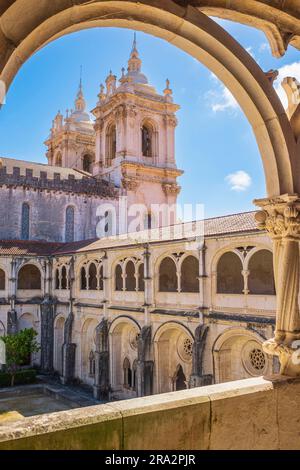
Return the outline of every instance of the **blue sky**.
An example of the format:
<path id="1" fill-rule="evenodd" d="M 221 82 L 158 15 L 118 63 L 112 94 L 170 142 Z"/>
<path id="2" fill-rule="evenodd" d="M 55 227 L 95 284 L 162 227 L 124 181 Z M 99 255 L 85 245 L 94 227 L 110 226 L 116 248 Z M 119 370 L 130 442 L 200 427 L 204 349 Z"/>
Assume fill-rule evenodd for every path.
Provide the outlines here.
<path id="1" fill-rule="evenodd" d="M 163 40 L 141 33 L 137 33 L 138 47 L 143 63 L 143 71 L 158 91 L 164 90 L 166 77 L 170 79 L 175 101 L 182 106 L 178 114 L 179 122 L 176 137 L 176 155 L 178 167 L 186 172 L 179 180 L 183 190 L 178 200 L 182 203 L 203 203 L 205 207 L 205 216 L 209 217 L 254 209 L 252 199 L 265 196 L 265 184 L 261 160 L 253 132 L 241 110 L 223 86 L 209 71 L 193 58 Z M 113 28 L 95 28 L 72 34 L 59 39 L 38 52 L 23 65 L 9 91 L 6 103 L 0 111 L 0 155 L 32 161 L 46 162 L 44 142 L 48 135 L 52 120 L 58 110 L 64 113 L 67 108 L 72 108 L 78 87 L 80 66 L 83 66 L 84 91 L 89 110 L 93 109 L 99 92 L 100 83 L 104 81 L 110 69 L 119 77 L 122 66 L 126 66 L 133 38 L 133 31 Z M 277 59 L 272 56 L 264 34 L 254 29 L 226 21 L 217 21 L 240 42 L 255 58 L 265 71 L 272 68 L 279 69 L 281 77 L 292 74 L 300 79 L 300 52 L 290 46 L 285 58 Z M 279 83 L 274 85 L 279 89 Z"/>

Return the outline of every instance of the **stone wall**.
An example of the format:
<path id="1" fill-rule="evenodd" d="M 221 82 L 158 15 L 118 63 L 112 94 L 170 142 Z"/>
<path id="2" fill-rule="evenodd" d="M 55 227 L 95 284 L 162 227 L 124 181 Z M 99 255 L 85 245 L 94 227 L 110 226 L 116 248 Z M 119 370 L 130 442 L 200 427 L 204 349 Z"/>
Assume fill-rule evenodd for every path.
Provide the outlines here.
<path id="1" fill-rule="evenodd" d="M 45 450 L 127 450 L 144 449 L 148 450 L 221 449 L 299 449 L 300 413 L 297 404 L 300 398 L 300 381 L 273 376 L 273 380 L 257 378 L 169 393 L 150 397 L 133 399 L 124 401 L 26 418 L 0 427 L 0 450 L 11 450 L 22 449 Z"/>
<path id="2" fill-rule="evenodd" d="M 71 205 L 75 210 L 75 241 L 96 238 L 96 226 L 99 219 L 96 216 L 96 211 L 99 205 L 108 201 L 104 197 L 95 195 L 91 198 L 88 191 L 89 186 L 88 182 L 82 180 L 76 181 L 58 181 L 56 190 L 48 190 L 19 184 L 13 185 L 13 184 L 0 187 L 0 197 L 1 201 L 0 214 L 0 239 L 4 240 L 21 238 L 21 227 L 22 205 L 25 202 L 29 204 L 30 210 L 30 240 L 45 240 L 51 242 L 65 242 L 65 226 L 66 208 Z M 81 193 L 76 190 L 76 185 L 83 185 L 86 184 L 86 193 Z M 66 192 L 63 189 L 65 182 L 70 189 Z M 55 181 L 52 179 L 48 186 L 55 185 Z M 114 199 L 110 199 L 111 203 L 118 202 Z"/>

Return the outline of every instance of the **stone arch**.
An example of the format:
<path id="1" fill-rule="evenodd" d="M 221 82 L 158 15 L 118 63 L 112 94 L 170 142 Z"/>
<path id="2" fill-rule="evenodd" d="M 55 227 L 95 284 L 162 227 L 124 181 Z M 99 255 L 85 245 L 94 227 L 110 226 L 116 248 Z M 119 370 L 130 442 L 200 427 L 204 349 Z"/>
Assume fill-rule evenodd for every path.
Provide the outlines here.
<path id="1" fill-rule="evenodd" d="M 33 314 L 31 313 L 24 313 L 19 317 L 18 322 L 18 328 L 20 331 L 25 329 L 29 329 L 31 328 L 35 329 L 35 319 Z"/>
<path id="2" fill-rule="evenodd" d="M 125 264 L 125 290 L 128 291 L 135 291 L 136 289 L 136 270 L 135 263 L 130 258 Z"/>
<path id="3" fill-rule="evenodd" d="M 237 253 L 233 251 L 227 251 L 222 254 L 218 260 L 217 267 L 217 288 L 216 290 L 217 294 L 243 294 L 244 286 L 244 279 L 242 274 L 243 268 L 243 264 L 241 259 Z"/>
<path id="4" fill-rule="evenodd" d="M 86 2 L 82 0 L 71 6 L 59 5 L 54 2 L 51 6 L 41 3 L 37 8 L 35 0 L 28 0 L 27 8 L 34 13 L 23 18 L 22 28 L 15 28 L 20 12 L 20 1 L 18 0 L 2 15 L 2 25 L 6 25 L 5 29 L 10 39 L 7 43 L 0 77 L 8 88 L 19 68 L 33 53 L 50 42 L 66 34 L 90 27 L 128 27 L 147 32 L 166 40 L 190 54 L 210 69 L 235 96 L 253 128 L 263 161 L 268 196 L 276 196 L 280 194 L 300 192 L 299 164 L 297 163 L 296 144 L 292 129 L 282 105 L 272 86 L 261 69 L 246 51 L 221 27 L 208 17 L 192 7 L 182 7 L 169 0 L 165 0 L 163 10 L 158 1 L 132 1 Z"/>
<path id="5" fill-rule="evenodd" d="M 178 372 L 182 367 L 182 371 L 187 383 L 192 371 L 192 347 L 194 338 L 190 330 L 179 322 L 167 322 L 156 330 L 154 337 L 155 373 L 155 385 L 156 393 L 163 393 L 176 390 L 176 383 L 178 376 Z"/>
<path id="6" fill-rule="evenodd" d="M 59 315 L 55 318 L 54 327 L 54 368 L 61 376 L 63 373 L 63 353 L 64 333 L 65 319 L 63 315 Z"/>
<path id="7" fill-rule="evenodd" d="M 110 326 L 109 332 L 110 342 L 110 368 L 112 389 L 113 389 L 115 396 L 122 397 L 133 396 L 137 395 L 133 385 L 133 367 L 134 362 L 137 358 L 137 338 L 140 333 L 140 327 L 136 321 L 130 317 L 122 316 L 114 320 Z M 124 361 L 127 359 L 131 373 L 131 378 L 130 383 L 124 379 L 128 371 L 125 372 L 124 365 Z"/>
<path id="8" fill-rule="evenodd" d="M 181 283 L 180 281 L 181 288 L 181 292 L 190 292 L 194 293 L 199 292 L 199 261 L 196 256 L 192 255 L 186 255 L 182 260 L 180 264 L 180 271 Z"/>
<path id="9" fill-rule="evenodd" d="M 144 118 L 141 124 L 141 136 L 140 140 L 141 148 L 141 153 L 142 157 L 153 158 L 157 156 L 158 132 L 156 123 L 155 123 L 152 118 Z"/>
<path id="10" fill-rule="evenodd" d="M 252 330 L 244 328 L 234 328 L 229 328 L 216 339 L 212 349 L 213 354 L 214 374 L 215 383 L 219 383 L 263 375 L 272 372 L 272 359 L 263 352 L 262 347 L 262 343 L 266 340 L 261 335 Z"/>
<path id="11" fill-rule="evenodd" d="M 33 264 L 26 264 L 22 266 L 18 272 L 18 277 L 17 288 L 21 290 L 41 290 L 41 272 L 39 268 L 35 265 Z"/>
<path id="12" fill-rule="evenodd" d="M 248 277 L 248 286 L 249 294 L 260 295 L 275 295 L 275 284 L 273 266 L 273 254 L 271 250 L 267 249 L 258 249 L 252 254 L 248 261 L 247 265 L 249 274 Z"/>
<path id="13" fill-rule="evenodd" d="M 176 263 L 172 256 L 165 256 L 161 261 L 159 265 L 159 292 L 177 292 L 178 288 L 178 284 L 177 269 Z"/>

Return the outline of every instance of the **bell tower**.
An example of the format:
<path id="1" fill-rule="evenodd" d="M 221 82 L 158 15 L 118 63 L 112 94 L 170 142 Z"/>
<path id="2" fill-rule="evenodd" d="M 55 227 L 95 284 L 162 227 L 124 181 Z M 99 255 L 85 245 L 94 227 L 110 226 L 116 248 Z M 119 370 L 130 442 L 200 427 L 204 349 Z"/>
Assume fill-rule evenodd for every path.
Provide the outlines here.
<path id="1" fill-rule="evenodd" d="M 86 103 L 84 97 L 82 83 L 81 77 L 75 103 L 75 109 L 67 112 L 65 118 L 59 111 L 53 122 L 49 137 L 45 143 L 48 148 L 47 155 L 49 165 L 77 169 L 88 173 L 92 173 L 95 159 L 95 134 L 93 124 L 90 115 L 86 111 Z"/>
<path id="2" fill-rule="evenodd" d="M 166 81 L 166 86 L 162 94 L 158 94 L 142 71 L 142 61 L 139 54 L 135 35 L 128 64 L 127 71 L 123 68 L 119 81 L 111 71 L 106 80 L 106 86 L 101 84 L 98 104 L 92 112 L 96 119 L 95 125 L 96 141 L 96 156 L 94 168 L 94 175 L 99 176 L 112 182 L 117 186 L 123 189 L 123 194 L 127 196 L 129 204 L 137 203 L 145 205 L 149 211 L 152 204 L 175 204 L 180 190 L 176 180 L 183 172 L 176 167 L 175 154 L 175 131 L 177 124 L 176 113 L 180 107 L 173 102 L 173 98 L 169 80 Z"/>

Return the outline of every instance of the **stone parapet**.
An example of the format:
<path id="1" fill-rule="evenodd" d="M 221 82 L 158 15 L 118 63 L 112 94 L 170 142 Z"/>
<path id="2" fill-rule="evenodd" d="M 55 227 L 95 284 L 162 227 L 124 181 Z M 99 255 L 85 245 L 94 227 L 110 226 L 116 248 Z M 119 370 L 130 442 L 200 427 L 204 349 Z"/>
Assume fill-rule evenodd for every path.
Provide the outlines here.
<path id="1" fill-rule="evenodd" d="M 300 379 L 291 379 L 281 376 L 273 376 L 268 379 L 256 378 L 237 381 L 123 401 L 25 418 L 0 427 L 0 450 L 7 450 L 124 450 L 150 450 L 241 449 L 245 450 L 276 449 L 299 449 L 300 413 L 298 405 L 300 397 Z"/>
<path id="2" fill-rule="evenodd" d="M 60 173 L 54 174 L 54 178 L 49 178 L 47 175 L 47 171 L 41 171 L 39 177 L 32 176 L 32 170 L 28 169 L 25 175 L 20 175 L 20 168 L 15 167 L 12 174 L 7 173 L 6 167 L 2 167 L 0 170 L 0 186 L 15 187 L 22 187 L 33 190 L 46 191 L 54 191 L 79 194 L 84 194 L 90 196 L 97 196 L 103 198 L 117 198 L 117 190 L 113 185 L 106 181 L 88 177 L 83 175 L 81 179 L 77 179 L 71 174 L 68 175 L 68 179 L 61 179 Z"/>

